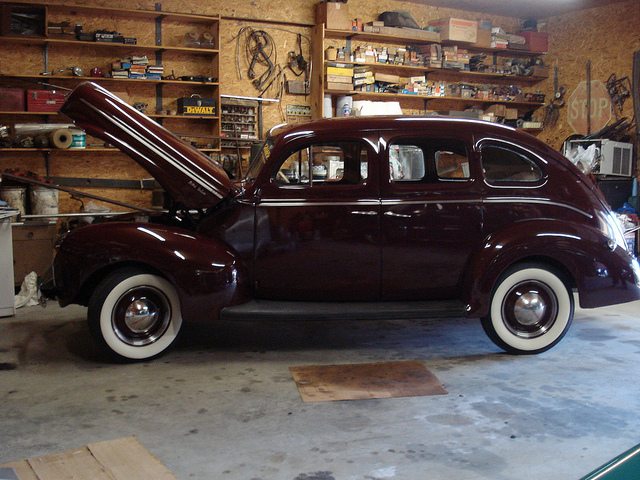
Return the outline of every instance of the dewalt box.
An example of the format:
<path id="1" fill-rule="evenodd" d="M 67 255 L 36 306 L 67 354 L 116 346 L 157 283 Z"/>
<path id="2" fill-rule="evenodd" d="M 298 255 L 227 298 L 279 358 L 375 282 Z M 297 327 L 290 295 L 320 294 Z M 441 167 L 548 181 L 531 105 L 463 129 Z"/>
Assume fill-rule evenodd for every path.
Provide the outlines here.
<path id="1" fill-rule="evenodd" d="M 64 103 L 67 98 L 62 94 L 52 90 L 27 90 L 26 97 L 27 111 L 34 112 L 57 112 Z"/>
<path id="2" fill-rule="evenodd" d="M 178 113 L 187 116 L 216 116 L 216 100 L 212 98 L 204 98 L 196 96 L 186 97 L 178 98 Z"/>

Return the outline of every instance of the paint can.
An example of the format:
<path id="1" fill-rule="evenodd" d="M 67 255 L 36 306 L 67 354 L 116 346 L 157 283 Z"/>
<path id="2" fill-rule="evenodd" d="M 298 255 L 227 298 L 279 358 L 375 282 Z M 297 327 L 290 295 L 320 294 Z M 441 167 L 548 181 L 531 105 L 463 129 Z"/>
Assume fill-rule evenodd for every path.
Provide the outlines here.
<path id="1" fill-rule="evenodd" d="M 82 149 L 86 148 L 86 135 L 83 130 L 75 129 L 70 129 L 72 141 L 69 149 Z"/>
<path id="2" fill-rule="evenodd" d="M 31 213 L 34 215 L 58 215 L 58 191 L 51 188 L 39 186 L 31 186 L 29 189 L 29 196 L 31 208 Z"/>
<path id="3" fill-rule="evenodd" d="M 19 210 L 21 216 L 26 214 L 26 187 L 0 187 L 0 199 L 6 202 L 10 207 L 14 209 Z"/>

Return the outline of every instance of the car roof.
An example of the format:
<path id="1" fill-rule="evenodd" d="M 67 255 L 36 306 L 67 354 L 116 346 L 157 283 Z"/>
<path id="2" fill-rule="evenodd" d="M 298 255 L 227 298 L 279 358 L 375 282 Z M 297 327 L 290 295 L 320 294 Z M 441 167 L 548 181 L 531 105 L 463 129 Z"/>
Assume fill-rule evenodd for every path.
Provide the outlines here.
<path id="1" fill-rule="evenodd" d="M 340 117 L 328 118 L 290 125 L 284 124 L 273 128 L 271 134 L 275 136 L 294 134 L 302 132 L 307 133 L 310 129 L 317 133 L 326 133 L 338 131 L 353 130 L 363 131 L 372 130 L 396 130 L 421 129 L 427 126 L 445 130 L 468 129 L 473 126 L 475 130 L 511 135 L 519 133 L 515 128 L 491 122 L 476 119 L 436 116 L 371 116 L 359 117 Z"/>

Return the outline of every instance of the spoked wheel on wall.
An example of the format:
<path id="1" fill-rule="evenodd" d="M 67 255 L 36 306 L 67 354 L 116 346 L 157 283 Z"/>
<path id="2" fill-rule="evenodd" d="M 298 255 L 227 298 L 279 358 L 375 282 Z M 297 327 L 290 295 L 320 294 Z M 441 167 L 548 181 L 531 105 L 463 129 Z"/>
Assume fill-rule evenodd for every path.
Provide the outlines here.
<path id="1" fill-rule="evenodd" d="M 507 352 L 517 354 L 534 354 L 548 350 L 560 341 L 569 329 L 574 313 L 574 299 L 562 276 L 556 269 L 540 264 L 523 264 L 510 269 L 501 276 L 496 285 L 491 300 L 489 315 L 482 319 L 483 328 L 492 341 Z"/>
<path id="2" fill-rule="evenodd" d="M 179 298 L 175 287 L 167 280 L 159 276 L 132 269 L 123 269 L 110 274 L 99 284 L 91 298 L 88 311 L 88 322 L 91 333 L 98 345 L 108 354 L 118 360 L 143 360 L 153 358 L 168 349 L 178 336 L 182 323 Z"/>

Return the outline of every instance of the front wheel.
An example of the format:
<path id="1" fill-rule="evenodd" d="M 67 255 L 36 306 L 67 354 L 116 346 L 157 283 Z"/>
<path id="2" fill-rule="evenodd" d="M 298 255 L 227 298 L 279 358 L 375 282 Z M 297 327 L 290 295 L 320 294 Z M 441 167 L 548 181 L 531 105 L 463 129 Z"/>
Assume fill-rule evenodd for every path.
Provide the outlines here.
<path id="1" fill-rule="evenodd" d="M 524 264 L 511 269 L 501 276 L 494 289 L 491 300 L 489 314 L 482 319 L 482 326 L 489 337 L 495 344 L 509 353 L 518 354 L 534 354 L 546 351 L 559 342 L 569 329 L 574 313 L 574 301 L 572 293 L 566 285 L 558 271 L 548 266 L 535 264 Z"/>
<path id="2" fill-rule="evenodd" d="M 98 345 L 108 354 L 118 360 L 146 360 L 161 354 L 171 345 L 178 336 L 182 323 L 179 297 L 175 288 L 170 282 L 159 276 L 132 269 L 123 269 L 110 274 L 97 287 L 90 300 L 88 310 L 88 321 L 91 334 Z"/>

